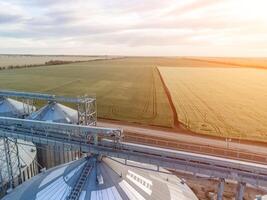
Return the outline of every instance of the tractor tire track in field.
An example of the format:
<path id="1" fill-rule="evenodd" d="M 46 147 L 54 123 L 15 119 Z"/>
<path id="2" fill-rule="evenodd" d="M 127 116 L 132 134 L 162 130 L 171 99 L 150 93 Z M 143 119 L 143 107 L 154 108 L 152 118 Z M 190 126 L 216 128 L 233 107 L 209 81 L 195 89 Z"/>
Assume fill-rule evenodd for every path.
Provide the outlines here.
<path id="1" fill-rule="evenodd" d="M 157 95 L 156 84 L 155 77 L 155 73 L 157 73 L 156 69 L 153 68 L 152 78 L 153 82 L 153 91 L 152 89 L 153 95 L 153 116 L 155 119 L 158 114 L 157 109 L 157 104 L 158 106 L 157 101 Z"/>
<path id="2" fill-rule="evenodd" d="M 232 133 L 232 131 L 238 131 L 235 128 L 226 122 L 224 117 L 213 108 L 199 96 L 183 82 L 184 85 L 193 96 L 197 99 L 211 112 L 208 113 L 212 113 L 214 115 L 214 119 L 216 120 L 219 125 L 220 122 L 223 126 L 223 129 L 225 129 L 226 133 Z M 215 125 L 219 131 L 220 135 L 223 136 L 223 130 L 216 126 L 215 123 L 214 122 L 214 127 Z M 199 112 L 202 114 L 200 111 Z"/>
<path id="3" fill-rule="evenodd" d="M 222 133 L 219 127 L 214 124 L 207 121 L 206 118 L 205 114 L 201 112 L 201 110 L 199 108 L 192 99 L 188 96 L 187 97 L 187 101 L 191 103 L 189 104 L 191 108 L 191 112 L 195 114 L 197 120 L 198 116 L 202 119 L 201 120 L 200 123 L 204 123 L 203 122 L 209 125 L 213 128 L 216 133 L 217 134 L 222 136 Z M 193 93 L 193 92 L 187 85 L 187 84 L 182 81 L 180 81 L 183 86 L 186 90 L 190 92 L 191 95 L 192 93 L 194 97 L 197 94 Z M 207 105 L 202 102 L 202 99 L 198 98 L 197 99 L 207 107 Z M 187 96 L 185 95 L 187 94 L 183 93 L 184 96 Z"/>
<path id="4" fill-rule="evenodd" d="M 147 99 L 143 109 L 139 116 L 146 119 L 154 119 L 156 118 L 158 114 L 157 109 L 157 94 L 155 77 L 155 73 L 157 73 L 155 69 L 153 68 L 152 67 L 151 74 L 151 85 L 149 91 L 149 95 L 147 95 Z M 145 117 L 146 113 L 148 113 L 150 104 L 152 107 L 152 108 L 150 116 Z"/>
<path id="5" fill-rule="evenodd" d="M 153 86 L 154 82 L 153 84 L 153 80 L 152 79 L 152 84 L 150 85 L 149 94 L 149 95 L 146 96 L 146 100 L 143 108 L 141 113 L 139 113 L 138 117 L 142 118 L 142 117 L 146 116 L 145 115 L 149 110 L 150 99 L 151 95 L 150 93 L 151 93 Z M 150 72 L 153 73 L 153 72 L 154 71 Z"/>
<path id="6" fill-rule="evenodd" d="M 139 113 L 138 117 L 145 119 L 153 120 L 157 118 L 158 113 L 157 108 L 157 90 L 156 86 L 155 73 L 157 73 L 155 69 L 153 67 L 151 70 L 151 78 L 150 76 L 151 82 L 149 90 L 149 95 L 147 95 L 146 100 L 146 101 L 143 108 L 141 113 Z M 152 107 L 151 113 L 147 113 L 150 112 L 150 104 Z M 148 114 L 149 114 L 149 116 L 145 116 Z"/>
<path id="7" fill-rule="evenodd" d="M 133 112 L 128 114 L 126 114 L 120 111 L 119 107 L 115 106 L 114 102 L 113 105 L 110 106 L 110 115 L 119 118 L 123 119 L 124 118 L 130 118 L 131 122 L 132 120 L 136 120 L 137 121 L 141 119 L 146 120 L 153 120 L 157 118 L 157 113 L 158 115 L 157 108 L 157 96 L 155 78 L 155 73 L 157 73 L 155 69 L 153 67 L 149 72 L 149 77 L 148 77 L 150 81 L 149 87 L 145 97 L 145 102 L 142 108 L 134 113 Z M 136 82 L 140 81 L 138 76 L 137 75 L 134 82 Z M 140 96 L 139 92 L 132 96 Z M 150 108 L 151 105 L 151 110 Z"/>
<path id="8" fill-rule="evenodd" d="M 79 79 L 77 79 L 67 82 L 64 83 L 60 85 L 58 85 L 54 87 L 42 90 L 42 92 L 52 92 L 63 87 L 65 87 L 74 83 L 80 82 L 83 80 Z"/>
<path id="9" fill-rule="evenodd" d="M 171 97 L 171 94 L 167 86 L 166 85 L 158 67 L 156 67 L 156 69 L 157 71 L 163 86 L 165 92 L 169 102 L 169 104 L 172 110 L 173 114 L 174 126 L 176 127 L 180 127 L 180 124 L 177 112 L 174 104 Z"/>
<path id="10" fill-rule="evenodd" d="M 185 118 L 185 127 L 191 130 L 192 129 L 192 125 L 194 125 L 195 124 L 190 122 L 193 122 L 189 119 L 194 119 L 198 120 L 199 118 L 199 117 L 203 120 L 204 120 L 204 116 L 202 116 L 198 108 L 188 96 L 185 91 L 182 90 L 185 89 L 181 87 L 180 90 L 181 94 L 183 94 L 183 97 L 187 99 L 188 105 L 186 106 L 180 96 L 176 96 L 175 100 L 177 100 L 179 106 L 182 113 L 183 113 L 183 117 Z M 186 111 L 186 110 L 190 110 L 190 113 L 191 117 L 189 117 L 187 112 Z M 180 85 L 183 86 L 183 84 Z M 194 117 L 191 116 L 193 115 Z M 181 121 L 180 122 L 181 124 Z"/>

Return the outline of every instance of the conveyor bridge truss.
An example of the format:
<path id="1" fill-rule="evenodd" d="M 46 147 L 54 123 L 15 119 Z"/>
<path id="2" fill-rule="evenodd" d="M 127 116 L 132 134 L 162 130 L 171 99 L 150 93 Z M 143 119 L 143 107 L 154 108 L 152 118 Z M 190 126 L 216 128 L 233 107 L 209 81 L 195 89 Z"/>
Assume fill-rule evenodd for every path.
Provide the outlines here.
<path id="1" fill-rule="evenodd" d="M 55 145 L 60 145 L 72 149 L 79 149 L 83 152 L 91 154 L 113 157 L 124 160 L 124 164 L 134 163 L 133 161 L 150 164 L 158 167 L 149 170 L 156 170 L 160 171 L 160 166 L 175 171 L 183 172 L 201 176 L 215 178 L 221 180 L 230 180 L 238 182 L 243 187 L 238 187 L 243 190 L 245 184 L 248 184 L 260 187 L 267 187 L 267 166 L 261 164 L 253 163 L 198 154 L 155 147 L 147 145 L 142 145 L 123 142 L 123 135 L 121 129 L 107 128 L 92 126 L 73 125 L 49 122 L 38 122 L 30 120 L 9 118 L 5 117 L 0 117 L 0 136 L 18 139 L 37 143 Z"/>

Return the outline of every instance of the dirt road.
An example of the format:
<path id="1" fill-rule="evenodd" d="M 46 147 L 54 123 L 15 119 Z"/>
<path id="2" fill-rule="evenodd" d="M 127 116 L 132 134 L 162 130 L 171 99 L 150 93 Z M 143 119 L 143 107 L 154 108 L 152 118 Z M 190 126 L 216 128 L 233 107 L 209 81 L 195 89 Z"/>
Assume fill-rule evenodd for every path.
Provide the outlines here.
<path id="1" fill-rule="evenodd" d="M 193 152 L 202 152 L 202 153 L 234 158 L 239 158 L 242 160 L 254 161 L 263 163 L 267 165 L 267 146 L 247 143 L 245 143 L 242 141 L 227 141 L 223 139 L 218 139 L 214 138 L 206 137 L 202 135 L 192 135 L 181 132 L 178 132 L 167 129 L 154 127 L 146 127 L 118 122 L 110 121 L 99 121 L 97 126 L 109 127 L 113 127 L 122 128 L 126 134 L 126 138 L 129 141 L 133 141 L 141 143 L 147 143 L 165 147 L 172 148 L 181 149 Z"/>

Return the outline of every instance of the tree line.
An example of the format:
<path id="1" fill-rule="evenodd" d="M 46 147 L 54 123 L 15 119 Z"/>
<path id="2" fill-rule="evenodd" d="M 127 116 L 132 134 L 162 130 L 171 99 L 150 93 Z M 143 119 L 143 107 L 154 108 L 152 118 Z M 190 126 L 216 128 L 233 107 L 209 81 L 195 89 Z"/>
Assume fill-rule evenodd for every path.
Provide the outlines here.
<path id="1" fill-rule="evenodd" d="M 55 60 L 52 60 L 48 61 L 43 64 L 32 64 L 16 65 L 3 66 L 1 67 L 0 65 L 0 70 L 18 69 L 25 68 L 38 67 L 46 65 L 56 65 L 67 64 L 81 62 L 86 62 L 84 61 L 69 61 Z"/>

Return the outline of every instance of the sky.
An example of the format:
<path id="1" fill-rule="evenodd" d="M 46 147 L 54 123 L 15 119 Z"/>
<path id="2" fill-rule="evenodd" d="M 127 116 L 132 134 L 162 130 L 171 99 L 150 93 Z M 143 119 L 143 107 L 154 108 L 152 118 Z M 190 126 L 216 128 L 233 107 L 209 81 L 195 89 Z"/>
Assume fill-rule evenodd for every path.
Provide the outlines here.
<path id="1" fill-rule="evenodd" d="M 167 56 L 233 56 L 267 57 L 267 1 L 263 0 L 8 0 L 0 0 L 0 54 L 67 54 L 100 55 Z"/>

